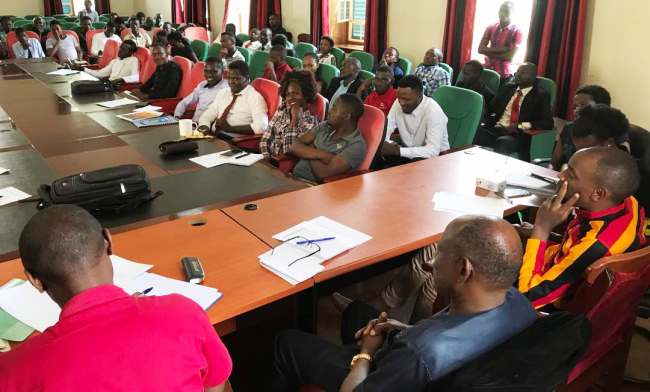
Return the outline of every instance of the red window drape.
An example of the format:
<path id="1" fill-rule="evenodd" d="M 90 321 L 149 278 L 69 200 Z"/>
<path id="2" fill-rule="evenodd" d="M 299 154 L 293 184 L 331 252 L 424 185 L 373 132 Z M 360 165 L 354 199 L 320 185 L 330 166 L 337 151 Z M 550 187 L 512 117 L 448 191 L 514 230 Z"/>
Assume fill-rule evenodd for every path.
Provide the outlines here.
<path id="1" fill-rule="evenodd" d="M 185 21 L 185 17 L 183 11 L 182 4 L 182 0 L 171 0 L 172 4 L 172 23 L 178 23 L 176 24 L 184 23 Z"/>
<path id="2" fill-rule="evenodd" d="M 445 62 L 447 63 L 455 70 L 454 74 L 458 75 L 464 63 L 471 59 L 471 53 L 476 5 L 476 0 L 448 0 L 445 26 L 445 30 L 442 49 L 444 53 Z"/>
<path id="3" fill-rule="evenodd" d="M 44 0 L 44 12 L 45 16 L 49 16 L 63 13 L 63 8 L 61 0 Z"/>
<path id="4" fill-rule="evenodd" d="M 227 22 L 229 7 L 229 0 L 225 0 L 224 9 L 224 16 L 222 22 L 221 31 L 225 31 L 225 29 Z"/>
<path id="5" fill-rule="evenodd" d="M 527 61 L 538 64 L 538 74 L 553 79 L 557 86 L 556 107 L 557 113 L 560 117 L 569 118 L 573 115 L 573 98 L 580 82 L 588 0 L 535 0 L 528 43 Z"/>
<path id="6" fill-rule="evenodd" d="M 208 4 L 207 0 L 184 0 L 184 23 L 193 23 L 199 26 L 208 27 L 209 25 L 209 20 L 207 14 Z"/>
<path id="7" fill-rule="evenodd" d="M 374 54 L 377 59 L 384 53 L 387 41 L 387 29 L 388 1 L 386 0 L 366 0 L 366 17 L 365 30 L 364 51 Z"/>
<path id="8" fill-rule="evenodd" d="M 107 14 L 111 12 L 110 5 L 110 0 L 95 0 L 95 9 L 98 14 Z"/>
<path id="9" fill-rule="evenodd" d="M 311 37 L 312 43 L 318 47 L 319 46 L 320 38 L 324 35 L 330 35 L 329 16 L 329 0 L 311 0 Z"/>

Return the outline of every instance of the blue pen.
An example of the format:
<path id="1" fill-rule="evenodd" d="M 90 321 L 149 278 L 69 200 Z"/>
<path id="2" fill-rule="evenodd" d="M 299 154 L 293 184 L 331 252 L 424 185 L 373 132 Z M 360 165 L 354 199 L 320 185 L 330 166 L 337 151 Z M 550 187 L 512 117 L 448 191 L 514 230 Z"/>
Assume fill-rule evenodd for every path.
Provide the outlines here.
<path id="1" fill-rule="evenodd" d="M 147 294 L 153 290 L 153 287 L 150 287 L 146 289 L 142 292 L 142 295 L 146 295 Z"/>
<path id="2" fill-rule="evenodd" d="M 312 240 L 308 240 L 300 241 L 296 242 L 297 245 L 309 244 L 311 243 L 327 241 L 335 239 L 337 237 L 328 237 L 324 238 L 316 239 Z"/>

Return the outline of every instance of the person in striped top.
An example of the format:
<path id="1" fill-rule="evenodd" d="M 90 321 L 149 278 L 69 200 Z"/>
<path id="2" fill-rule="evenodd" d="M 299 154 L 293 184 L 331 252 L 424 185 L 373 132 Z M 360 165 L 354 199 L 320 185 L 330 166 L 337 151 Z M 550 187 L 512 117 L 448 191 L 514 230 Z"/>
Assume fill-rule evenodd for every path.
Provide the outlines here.
<path id="1" fill-rule="evenodd" d="M 578 151 L 569 161 L 568 168 L 561 173 L 558 193 L 547 201 L 539 208 L 531 234 L 527 241 L 518 283 L 519 290 L 526 295 L 536 308 L 553 309 L 552 304 L 571 292 L 582 279 L 587 268 L 601 257 L 628 252 L 644 246 L 646 239 L 644 234 L 645 216 L 643 209 L 632 195 L 637 191 L 640 180 L 637 164 L 628 153 L 614 148 L 597 147 Z M 549 241 L 553 228 L 565 222 L 572 215 L 560 244 Z"/>

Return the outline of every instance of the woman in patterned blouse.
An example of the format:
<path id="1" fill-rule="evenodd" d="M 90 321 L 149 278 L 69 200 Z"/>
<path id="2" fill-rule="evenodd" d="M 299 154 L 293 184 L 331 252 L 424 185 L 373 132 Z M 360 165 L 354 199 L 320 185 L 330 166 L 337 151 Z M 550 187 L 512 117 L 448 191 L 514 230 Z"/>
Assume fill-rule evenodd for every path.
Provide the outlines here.
<path id="1" fill-rule="evenodd" d="M 308 105 L 314 101 L 316 96 L 316 83 L 312 73 L 304 70 L 287 73 L 282 81 L 280 91 L 283 102 L 274 115 L 260 141 L 260 149 L 266 158 L 286 154 L 294 141 L 305 132 L 309 131 L 319 123 L 319 119 L 309 111 Z"/>

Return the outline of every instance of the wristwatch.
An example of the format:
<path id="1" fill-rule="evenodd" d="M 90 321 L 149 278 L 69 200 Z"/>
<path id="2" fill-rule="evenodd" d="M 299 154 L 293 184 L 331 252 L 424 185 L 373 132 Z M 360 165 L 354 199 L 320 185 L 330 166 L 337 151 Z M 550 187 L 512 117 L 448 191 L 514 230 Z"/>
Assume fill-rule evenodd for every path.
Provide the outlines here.
<path id="1" fill-rule="evenodd" d="M 370 354 L 365 353 L 361 353 L 356 355 L 351 359 L 350 366 L 350 368 L 354 367 L 355 363 L 360 359 L 363 359 L 369 361 L 367 362 L 371 362 L 372 360 L 372 358 Z"/>

